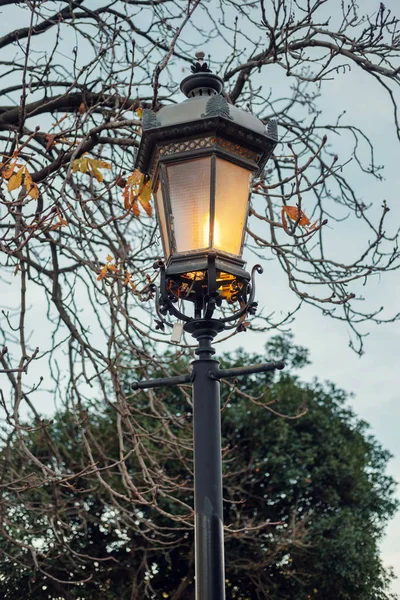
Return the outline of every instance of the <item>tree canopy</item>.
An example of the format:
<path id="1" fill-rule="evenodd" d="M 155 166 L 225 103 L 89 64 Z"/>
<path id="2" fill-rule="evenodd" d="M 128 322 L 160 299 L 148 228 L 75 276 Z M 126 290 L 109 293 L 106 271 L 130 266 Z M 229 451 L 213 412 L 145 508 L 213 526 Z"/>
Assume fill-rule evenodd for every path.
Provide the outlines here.
<path id="1" fill-rule="evenodd" d="M 224 465 L 224 517 L 226 525 L 226 580 L 228 600 L 262 599 L 366 600 L 389 599 L 387 588 L 391 576 L 382 568 L 378 545 L 384 527 L 396 509 L 393 480 L 384 473 L 389 455 L 369 433 L 367 424 L 357 419 L 348 404 L 348 395 L 331 384 L 304 384 L 293 372 L 307 362 L 307 351 L 278 336 L 265 349 L 267 355 L 280 349 L 290 369 L 279 376 L 259 375 L 243 379 L 238 387 L 224 383 L 222 424 Z M 32 470 L 14 437 L 0 457 L 8 470 L 3 472 L 2 522 L 0 590 L 6 599 L 97 599 L 164 598 L 189 600 L 194 597 L 193 533 L 191 503 L 193 483 L 191 448 L 191 416 L 180 388 L 161 389 L 156 402 L 160 411 L 165 404 L 173 417 L 168 434 L 174 437 L 168 443 L 160 419 L 155 417 L 144 394 L 132 400 L 131 409 L 136 413 L 137 427 L 146 432 L 145 450 L 152 464 L 167 475 L 173 496 L 150 488 L 141 473 L 140 456 L 129 450 L 122 466 L 115 429 L 119 414 L 113 407 L 95 412 L 81 406 L 77 416 L 65 411 L 47 428 L 39 424 L 28 433 L 27 449 L 48 467 L 57 462 L 59 469 L 68 468 L 75 477 L 36 486 L 41 478 L 39 465 Z M 86 437 L 93 442 L 93 461 L 104 466 L 99 474 L 86 470 L 86 460 L 81 448 L 76 418 L 85 423 Z M 249 355 L 240 351 L 223 357 L 224 366 L 263 360 L 264 355 Z M 122 482 L 126 468 L 136 489 L 128 499 Z M 140 501 L 144 495 L 153 495 L 158 508 L 156 512 Z M 67 585 L 67 581 L 85 584 Z"/>

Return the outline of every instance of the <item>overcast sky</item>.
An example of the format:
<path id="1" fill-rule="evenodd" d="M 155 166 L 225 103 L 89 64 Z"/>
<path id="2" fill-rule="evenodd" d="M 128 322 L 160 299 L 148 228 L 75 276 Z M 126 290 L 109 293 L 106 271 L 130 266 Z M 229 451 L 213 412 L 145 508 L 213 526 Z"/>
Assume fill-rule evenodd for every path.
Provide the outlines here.
<path id="1" fill-rule="evenodd" d="M 346 390 L 355 394 L 352 404 L 358 416 L 371 424 L 372 431 L 385 448 L 389 449 L 394 456 L 389 465 L 389 471 L 400 483 L 400 437 L 398 433 L 400 418 L 400 395 L 398 377 L 400 323 L 365 327 L 370 334 L 365 343 L 365 354 L 360 358 L 348 347 L 349 331 L 345 325 L 327 318 L 311 307 L 305 307 L 291 328 L 295 336 L 295 342 L 310 349 L 312 363 L 301 375 L 311 381 L 314 377 L 330 380 Z M 377 162 L 385 165 L 385 181 L 379 184 L 362 178 L 354 183 L 367 205 L 371 200 L 379 206 L 385 198 L 391 210 L 390 223 L 400 224 L 399 189 L 400 189 L 399 144 L 395 137 L 391 109 L 387 96 L 376 85 L 371 86 L 370 78 L 360 70 L 353 68 L 351 72 L 341 76 L 325 87 L 321 105 L 327 117 L 335 115 L 345 107 L 347 111 L 346 120 L 363 128 L 373 139 L 377 153 Z M 295 306 L 295 300 L 289 292 L 285 278 L 275 263 L 268 262 L 263 276 L 258 278 L 259 284 L 257 297 L 261 309 L 285 313 Z M 388 314 L 399 311 L 400 275 L 395 272 L 370 281 L 364 291 L 368 304 L 376 306 L 385 305 Z M 392 565 L 400 578 L 400 515 L 390 523 L 382 549 L 383 559 L 386 565 Z M 337 243 L 339 249 L 355 247 L 361 243 L 361 232 L 345 224 L 334 226 L 330 234 L 331 243 Z M 32 305 L 30 318 L 32 323 L 39 324 L 38 341 L 42 348 L 47 347 L 45 310 L 38 306 L 39 298 L 32 287 L 30 298 Z M 247 333 L 236 336 L 234 343 L 251 351 L 262 350 L 266 340 L 266 336 Z M 0 35 L 4 35 L 12 25 L 16 26 L 15 7 L 5 7 L 0 20 Z M 18 306 L 18 294 L 13 299 L 13 287 L 7 289 L 7 307 Z M 379 2 L 362 0 L 363 10 L 368 11 L 378 8 Z M 384 3 L 395 11 L 400 9 L 396 0 Z M 400 594 L 400 579 L 393 584 L 393 590 Z M 279 92 L 279 78 L 270 85 Z M 256 261 L 248 253 L 249 267 Z M 339 0 L 328 2 L 331 10 Z M 347 151 L 337 143 L 343 154 Z M 232 351 L 232 340 L 228 348 Z M 228 350 L 227 344 L 221 346 Z M 16 289 L 20 282 L 15 282 Z"/>

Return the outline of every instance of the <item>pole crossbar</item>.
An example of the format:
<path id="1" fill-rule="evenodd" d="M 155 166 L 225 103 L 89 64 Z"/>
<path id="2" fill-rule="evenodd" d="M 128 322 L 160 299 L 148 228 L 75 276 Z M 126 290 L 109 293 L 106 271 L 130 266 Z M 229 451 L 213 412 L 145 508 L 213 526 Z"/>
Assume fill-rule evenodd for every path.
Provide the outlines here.
<path id="1" fill-rule="evenodd" d="M 285 366 L 282 361 L 276 361 L 278 362 L 263 363 L 241 367 L 236 367 L 229 369 L 218 369 L 214 371 L 209 371 L 208 375 L 212 380 L 217 380 L 257 373 L 274 371 L 275 369 L 282 370 Z M 150 380 L 136 381 L 131 384 L 132 390 L 147 389 L 166 386 L 169 387 L 176 385 L 193 383 L 194 379 L 194 371 L 191 374 L 175 376 Z"/>
<path id="2" fill-rule="evenodd" d="M 257 364 L 241 367 L 236 367 L 228 369 L 218 369 L 208 374 L 212 379 L 220 379 L 240 376 L 258 373 L 267 372 L 284 369 L 285 365 L 281 360 L 276 362 L 264 363 Z"/>
<path id="3" fill-rule="evenodd" d="M 161 378 L 150 380 L 136 381 L 131 384 L 131 388 L 134 390 L 145 389 L 160 387 L 166 386 L 169 387 L 176 385 L 185 384 L 190 384 L 193 380 L 193 374 L 183 375 L 175 376 L 171 377 Z"/>

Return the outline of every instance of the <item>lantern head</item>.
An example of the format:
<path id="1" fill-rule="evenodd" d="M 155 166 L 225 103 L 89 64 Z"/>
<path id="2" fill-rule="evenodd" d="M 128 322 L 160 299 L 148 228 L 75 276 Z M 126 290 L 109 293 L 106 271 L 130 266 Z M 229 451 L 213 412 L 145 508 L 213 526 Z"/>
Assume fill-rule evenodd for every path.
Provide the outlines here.
<path id="1" fill-rule="evenodd" d="M 143 132 L 135 167 L 152 178 L 156 209 L 166 263 L 166 284 L 168 293 L 176 298 L 194 301 L 198 306 L 212 291 L 219 301 L 235 302 L 245 293 L 250 277 L 246 270 L 242 255 L 249 208 L 249 195 L 253 178 L 260 174 L 277 143 L 277 125 L 271 120 L 267 127 L 255 116 L 229 103 L 223 94 L 223 80 L 211 72 L 203 61 L 204 53 L 197 53 L 198 62 L 192 68 L 192 73 L 181 82 L 181 90 L 188 98 L 181 103 L 165 106 L 156 113 L 149 109 L 143 109 L 142 128 Z"/>

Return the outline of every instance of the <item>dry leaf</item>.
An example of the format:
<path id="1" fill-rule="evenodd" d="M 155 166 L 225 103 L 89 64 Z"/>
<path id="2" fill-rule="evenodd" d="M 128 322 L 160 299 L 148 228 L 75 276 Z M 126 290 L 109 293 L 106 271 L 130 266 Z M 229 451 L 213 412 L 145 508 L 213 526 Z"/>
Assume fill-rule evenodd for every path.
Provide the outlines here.
<path id="1" fill-rule="evenodd" d="M 132 211 L 135 217 L 139 217 L 140 215 L 139 203 L 148 216 L 152 217 L 152 207 L 150 202 L 152 194 L 152 184 L 151 180 L 137 170 L 135 170 L 134 173 L 127 178 L 123 194 L 124 202 L 124 209 Z"/>
<path id="2" fill-rule="evenodd" d="M 33 199 L 38 199 L 40 195 L 40 192 L 38 187 L 36 183 L 32 183 L 31 187 L 26 191 L 28 191 L 28 195 Z"/>
<path id="3" fill-rule="evenodd" d="M 46 148 L 46 152 L 50 150 L 55 143 L 55 140 L 57 136 L 57 134 L 51 134 L 47 133 L 43 135 L 47 142 Z"/>
<path id="4" fill-rule="evenodd" d="M 288 232 L 288 225 L 285 216 L 286 215 L 293 221 L 298 223 L 301 227 L 304 227 L 308 231 L 310 231 L 316 227 L 316 222 L 311 225 L 310 221 L 303 211 L 299 210 L 299 208 L 295 206 L 283 206 L 281 211 L 282 223 L 285 232 Z"/>
<path id="5" fill-rule="evenodd" d="M 26 188 L 28 195 L 33 199 L 38 199 L 40 194 L 39 189 L 36 183 L 34 183 L 30 174 L 26 166 L 24 168 L 24 185 Z"/>
<path id="6" fill-rule="evenodd" d="M 58 222 L 52 225 L 49 229 L 51 230 L 55 230 L 64 226 L 69 226 L 69 224 L 66 220 L 62 215 L 60 211 L 57 208 L 57 213 L 59 220 Z"/>
<path id="7" fill-rule="evenodd" d="M 6 166 L 3 172 L 2 171 L 2 176 L 4 179 L 8 179 L 13 175 L 15 167 L 21 167 L 22 165 L 17 163 L 17 160 L 15 160 L 7 166 Z M 4 166 L 4 163 L 0 163 L 0 166 Z"/>
<path id="8" fill-rule="evenodd" d="M 136 287 L 132 281 L 132 274 L 127 271 L 126 270 L 124 284 L 125 286 L 130 285 L 133 292 L 134 291 L 136 290 Z"/>
<path id="9" fill-rule="evenodd" d="M 131 209 L 133 213 L 136 218 L 139 218 L 140 214 L 140 210 L 139 205 L 136 199 L 132 204 L 131 207 Z"/>
<path id="10" fill-rule="evenodd" d="M 103 176 L 99 169 L 112 169 L 111 165 L 105 161 L 89 157 L 85 154 L 80 158 L 73 160 L 73 171 L 74 173 L 78 171 L 84 173 L 86 173 L 94 177 L 97 181 L 102 182 L 103 180 Z"/>
<path id="11" fill-rule="evenodd" d="M 17 172 L 12 174 L 9 179 L 7 187 L 7 189 L 9 192 L 14 190 L 20 187 L 22 183 L 22 178 L 24 170 L 24 166 L 17 171 Z"/>
<path id="12" fill-rule="evenodd" d="M 98 281 L 103 279 L 106 276 L 108 269 L 107 265 L 104 265 L 100 271 L 100 272 L 97 278 Z"/>

